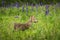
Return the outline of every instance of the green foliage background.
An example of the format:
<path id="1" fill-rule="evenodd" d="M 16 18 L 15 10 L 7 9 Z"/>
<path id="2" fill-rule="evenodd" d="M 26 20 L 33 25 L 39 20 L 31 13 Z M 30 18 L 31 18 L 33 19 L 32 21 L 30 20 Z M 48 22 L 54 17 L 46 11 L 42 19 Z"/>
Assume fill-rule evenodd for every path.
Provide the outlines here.
<path id="1" fill-rule="evenodd" d="M 0 40 L 60 40 L 60 7 L 57 8 L 55 8 L 55 5 L 52 6 L 50 5 L 50 7 L 49 7 L 49 14 L 48 15 L 45 15 L 45 10 L 47 10 L 45 9 L 45 5 L 44 6 L 40 6 L 38 7 L 38 11 L 36 11 L 36 7 L 35 6 L 33 12 L 31 11 L 31 6 L 28 7 L 28 16 L 26 15 L 26 8 L 24 8 L 25 11 L 24 12 L 21 11 L 22 8 L 21 7 L 19 9 L 15 7 L 13 8 L 12 7 L 11 8 L 9 7 L 9 8 L 0 8 Z M 32 23 L 31 27 L 28 29 L 24 31 L 21 31 L 21 30 L 16 31 L 14 30 L 14 23 L 25 23 L 29 18 L 31 15 L 34 15 L 37 18 L 38 21 L 36 24 L 35 23 Z M 17 16 L 19 14 L 18 18 L 15 18 L 15 16 Z M 54 9 L 55 8 L 55 9 Z"/>

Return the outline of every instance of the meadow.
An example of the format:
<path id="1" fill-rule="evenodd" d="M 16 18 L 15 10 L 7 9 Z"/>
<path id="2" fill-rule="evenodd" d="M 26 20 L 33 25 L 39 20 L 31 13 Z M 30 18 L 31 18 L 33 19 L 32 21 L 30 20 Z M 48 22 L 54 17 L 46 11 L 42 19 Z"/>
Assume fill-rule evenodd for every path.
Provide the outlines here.
<path id="1" fill-rule="evenodd" d="M 49 5 L 49 12 L 46 16 L 45 10 L 46 12 L 46 10 L 45 6 L 47 5 L 42 5 L 44 6 L 38 6 L 38 8 L 37 8 L 34 6 L 33 10 L 31 10 L 31 6 L 28 7 L 28 11 L 27 11 L 25 6 L 24 11 L 22 11 L 22 7 L 16 8 L 16 7 L 2 8 L 4 7 L 0 8 L 0 40 L 60 40 L 60 8 L 59 10 L 60 7 L 55 7 L 55 5 L 51 6 L 53 5 Z M 24 23 L 28 20 L 31 15 L 33 15 L 37 18 L 38 22 L 36 23 L 32 23 L 31 27 L 28 29 L 24 31 L 19 30 L 17 31 L 14 30 L 14 23 Z"/>

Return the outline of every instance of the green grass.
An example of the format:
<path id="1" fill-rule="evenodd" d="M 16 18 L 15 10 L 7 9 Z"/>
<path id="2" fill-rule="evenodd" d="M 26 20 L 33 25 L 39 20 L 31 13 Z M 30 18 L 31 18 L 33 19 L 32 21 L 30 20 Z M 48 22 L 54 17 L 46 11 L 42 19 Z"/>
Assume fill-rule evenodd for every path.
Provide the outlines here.
<path id="1" fill-rule="evenodd" d="M 28 15 L 26 15 L 26 7 L 24 12 L 21 11 L 22 8 L 20 7 L 19 9 L 15 8 L 11 8 L 5 9 L 7 8 L 1 8 L 0 13 L 0 40 L 60 40 L 60 30 L 59 32 L 60 28 L 60 9 L 58 8 L 57 7 L 55 12 L 53 8 L 54 8 L 54 6 L 50 6 L 49 9 L 50 10 L 48 15 L 45 15 L 45 9 L 46 11 L 45 6 L 40 7 L 42 6 L 40 6 L 38 9 L 38 10 L 37 12 L 35 7 L 34 6 L 34 10 L 32 13 L 31 8 L 30 6 L 28 10 Z M 32 24 L 30 28 L 24 31 L 18 30 L 19 31 L 14 31 L 14 23 L 24 23 L 28 20 L 31 15 L 33 15 L 37 18 L 38 22 L 36 23 L 32 23 Z M 16 17 L 19 13 L 19 18 L 15 18 L 15 15 Z"/>

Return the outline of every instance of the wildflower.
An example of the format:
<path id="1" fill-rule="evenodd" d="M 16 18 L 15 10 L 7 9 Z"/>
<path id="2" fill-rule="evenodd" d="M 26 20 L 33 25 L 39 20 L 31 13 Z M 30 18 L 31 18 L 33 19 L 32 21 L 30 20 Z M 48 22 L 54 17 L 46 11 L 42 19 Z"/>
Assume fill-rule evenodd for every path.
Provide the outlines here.
<path id="1" fill-rule="evenodd" d="M 46 5 L 46 15 L 48 15 L 49 11 L 49 5 Z"/>
<path id="2" fill-rule="evenodd" d="M 22 13 L 24 10 L 24 4 L 22 7 Z"/>
<path id="3" fill-rule="evenodd" d="M 43 4 L 41 1 L 40 3 L 41 7 Z"/>
<path id="4" fill-rule="evenodd" d="M 2 0 L 2 6 L 4 7 L 5 2 L 6 1 Z"/>
<path id="5" fill-rule="evenodd" d="M 19 3 L 17 2 L 16 1 L 15 5 L 18 9 L 19 7 Z"/>
<path id="6" fill-rule="evenodd" d="M 28 12 L 28 4 L 27 2 L 26 9 L 26 15 L 29 15 L 27 14 Z"/>
<path id="7" fill-rule="evenodd" d="M 46 9 L 50 8 L 49 7 L 49 5 L 46 5 Z"/>
<path id="8" fill-rule="evenodd" d="M 49 10 L 46 10 L 45 15 L 48 15 L 49 14 Z"/>
<path id="9" fill-rule="evenodd" d="M 36 3 L 36 8 L 38 8 L 38 5 Z"/>
<path id="10" fill-rule="evenodd" d="M 31 7 L 31 11 L 33 11 L 33 4 L 31 4 L 32 8 Z"/>
<path id="11" fill-rule="evenodd" d="M 28 5 L 26 5 L 26 11 L 28 11 Z"/>
<path id="12" fill-rule="evenodd" d="M 36 14 L 38 11 L 38 4 L 36 4 Z"/>
<path id="13" fill-rule="evenodd" d="M 28 7 L 26 7 L 26 12 L 28 12 Z"/>

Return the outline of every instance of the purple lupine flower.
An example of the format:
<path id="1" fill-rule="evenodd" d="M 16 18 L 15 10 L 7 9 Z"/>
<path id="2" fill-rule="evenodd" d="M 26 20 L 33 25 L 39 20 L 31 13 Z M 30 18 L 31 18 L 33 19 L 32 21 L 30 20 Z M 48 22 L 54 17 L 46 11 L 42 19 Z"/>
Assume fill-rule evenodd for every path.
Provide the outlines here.
<path id="1" fill-rule="evenodd" d="M 24 12 L 24 4 L 22 7 L 22 12 Z"/>
<path id="2" fill-rule="evenodd" d="M 38 4 L 36 4 L 36 8 L 38 8 Z"/>
<path id="3" fill-rule="evenodd" d="M 44 8 L 46 8 L 46 12 L 45 12 L 47 16 L 49 13 L 49 5 L 45 5 L 47 6 Z"/>
<path id="4" fill-rule="evenodd" d="M 29 15 L 27 14 L 28 12 L 28 4 L 27 2 L 26 9 L 26 15 Z"/>
<path id="5" fill-rule="evenodd" d="M 45 15 L 48 15 L 49 14 L 49 10 L 46 10 L 45 13 Z"/>
<path id="6" fill-rule="evenodd" d="M 32 8 L 31 9 L 32 12 L 34 7 L 33 4 L 31 4 Z"/>
<path id="7" fill-rule="evenodd" d="M 26 12 L 28 12 L 28 7 L 26 7 Z"/>
<path id="8" fill-rule="evenodd" d="M 10 6 L 15 7 L 19 8 L 19 3 L 17 2 L 15 3 L 14 3 Z"/>
<path id="9" fill-rule="evenodd" d="M 46 5 L 46 9 L 50 8 L 49 7 L 49 5 Z"/>
<path id="10" fill-rule="evenodd" d="M 41 1 L 40 3 L 41 7 L 43 4 Z"/>
<path id="11" fill-rule="evenodd" d="M 17 2 L 16 1 L 15 5 L 18 9 L 19 7 L 19 3 Z"/>
<path id="12" fill-rule="evenodd" d="M 36 14 L 38 11 L 38 4 L 36 4 Z"/>
<path id="13" fill-rule="evenodd" d="M 5 4 L 5 2 L 6 1 L 2 0 L 2 4 L 3 8 Z"/>

